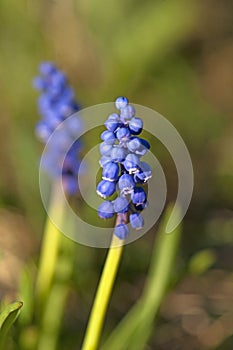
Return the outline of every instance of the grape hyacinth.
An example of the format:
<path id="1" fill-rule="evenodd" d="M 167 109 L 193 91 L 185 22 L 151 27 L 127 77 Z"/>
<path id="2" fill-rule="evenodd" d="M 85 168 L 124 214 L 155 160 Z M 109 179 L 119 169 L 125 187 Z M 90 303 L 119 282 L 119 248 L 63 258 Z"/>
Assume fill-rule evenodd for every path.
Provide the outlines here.
<path id="1" fill-rule="evenodd" d="M 56 133 L 47 145 L 46 153 L 43 158 L 42 168 L 53 178 L 58 178 L 61 174 L 64 191 L 69 195 L 75 195 L 78 191 L 78 184 L 77 177 L 80 163 L 79 156 L 81 145 L 79 140 L 76 140 L 82 128 L 81 121 L 77 116 L 66 119 L 80 109 L 74 97 L 74 90 L 68 85 L 66 75 L 61 71 L 51 62 L 42 62 L 39 68 L 40 75 L 34 79 L 33 83 L 34 87 L 41 92 L 38 102 L 38 109 L 42 118 L 37 124 L 35 130 L 37 136 L 45 145 L 56 128 Z M 65 126 L 60 124 L 67 119 Z M 63 164 L 60 163 L 63 158 L 64 160 Z"/>
<path id="2" fill-rule="evenodd" d="M 117 198 L 114 200 L 106 200 L 98 207 L 98 214 L 100 218 L 107 219 L 112 217 L 117 213 L 116 224 L 114 230 L 114 234 L 120 239 L 125 239 L 129 234 L 128 221 L 133 229 L 142 229 L 144 222 L 141 213 L 147 206 L 147 194 L 141 185 L 146 184 L 152 175 L 152 171 L 149 165 L 145 162 L 141 161 L 141 157 L 147 153 L 150 148 L 150 144 L 145 140 L 138 136 L 142 131 L 143 127 L 143 123 L 142 119 L 135 116 L 135 110 L 133 106 L 129 104 L 127 97 L 118 97 L 114 103 L 119 113 L 111 113 L 105 123 L 106 130 L 102 132 L 101 137 L 102 142 L 99 147 L 101 155 L 100 164 L 102 168 L 102 179 L 97 186 L 97 194 L 103 198 L 106 199 L 117 192 Z"/>

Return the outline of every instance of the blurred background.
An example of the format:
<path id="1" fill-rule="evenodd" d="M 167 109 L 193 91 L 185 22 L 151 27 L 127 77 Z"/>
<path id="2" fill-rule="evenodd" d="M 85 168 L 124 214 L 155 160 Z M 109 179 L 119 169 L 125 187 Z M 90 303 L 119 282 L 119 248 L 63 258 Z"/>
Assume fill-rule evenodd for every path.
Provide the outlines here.
<path id="1" fill-rule="evenodd" d="M 0 0 L 0 90 L 1 106 L 0 129 L 0 299 L 11 301 L 17 298 L 19 289 L 19 276 L 26 269 L 32 280 L 36 270 L 45 215 L 39 193 L 38 178 L 38 165 L 42 147 L 34 135 L 34 127 L 39 117 L 36 104 L 38 94 L 32 88 L 31 80 L 37 75 L 39 63 L 44 60 L 54 61 L 68 76 L 71 85 L 75 88 L 77 98 L 83 106 L 112 101 L 119 95 L 126 95 L 131 102 L 147 106 L 164 115 L 180 132 L 190 152 L 194 167 L 195 183 L 193 198 L 188 212 L 184 220 L 182 241 L 174 273 L 174 285 L 163 303 L 153 336 L 148 344 L 148 349 L 219 349 L 224 350 L 233 348 L 233 217 L 232 213 L 233 195 L 233 138 L 233 101 L 232 97 L 233 83 L 232 65 L 233 59 L 233 3 L 229 0 L 218 1 L 214 0 L 148 0 L 144 1 L 132 0 L 50 0 Z M 77 349 L 82 339 L 98 279 L 106 253 L 105 249 L 97 249 L 76 245 L 77 254 L 64 317 L 59 349 Z M 146 276 L 151 250 L 156 234 L 157 225 L 143 238 L 126 247 L 107 317 L 105 333 L 109 333 L 140 296 Z M 175 199 L 177 191 L 176 169 L 164 146 L 151 146 L 162 165 L 168 182 L 168 202 Z"/>

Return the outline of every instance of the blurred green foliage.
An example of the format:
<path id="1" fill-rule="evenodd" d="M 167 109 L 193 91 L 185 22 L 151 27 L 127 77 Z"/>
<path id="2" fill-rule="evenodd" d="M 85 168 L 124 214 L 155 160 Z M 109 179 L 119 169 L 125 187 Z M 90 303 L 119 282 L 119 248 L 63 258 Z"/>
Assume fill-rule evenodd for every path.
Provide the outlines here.
<path id="1" fill-rule="evenodd" d="M 0 318 L 0 349 L 5 349 L 6 345 L 6 339 L 8 332 L 13 324 L 17 318 L 24 303 L 20 302 L 14 302 L 14 303 L 7 305 L 2 311 L 1 309 Z"/>
<path id="2" fill-rule="evenodd" d="M 39 158 L 42 148 L 34 136 L 34 126 L 39 117 L 36 106 L 37 95 L 31 87 L 31 80 L 37 73 L 38 63 L 46 59 L 56 62 L 67 74 L 83 106 L 112 101 L 117 95 L 125 95 L 133 102 L 153 108 L 168 118 L 181 134 L 190 151 L 194 167 L 195 185 L 192 203 L 183 224 L 184 228 L 182 247 L 174 276 L 175 282 L 185 273 L 189 258 L 194 255 L 193 266 L 200 272 L 203 266 L 211 265 L 212 257 L 216 259 L 212 268 L 217 284 L 219 271 L 227 278 L 231 276 L 232 264 L 233 222 L 232 218 L 233 190 L 232 132 L 233 128 L 232 115 L 233 111 L 231 66 L 233 57 L 232 36 L 232 1 L 202 0 L 147 0 L 143 2 L 136 0 L 101 1 L 93 0 L 0 0 L 0 84 L 1 109 L 0 128 L 0 206 L 11 213 L 19 212 L 31 232 L 31 239 L 36 245 L 35 254 L 26 257 L 33 265 L 38 259 L 38 240 L 41 236 L 45 214 L 40 198 L 38 182 L 38 170 Z M 81 343 L 91 303 L 105 255 L 105 251 L 78 246 L 68 302 L 58 349 L 75 348 Z M 126 247 L 116 287 L 106 323 L 106 335 L 110 332 L 140 295 L 150 257 L 151 245 L 156 231 L 156 227 L 142 239 Z M 158 323 L 158 335 L 151 338 L 151 348 L 176 348 L 168 341 L 176 339 L 181 349 L 196 349 L 208 347 L 216 348 L 229 334 L 225 333 L 214 341 L 207 333 L 206 337 L 187 335 L 180 324 L 178 332 L 172 320 L 164 318 Z M 152 149 L 164 168 L 168 184 L 168 202 L 175 199 L 177 188 L 175 167 L 164 146 L 152 141 Z M 195 286 L 190 281 L 190 293 L 203 294 L 203 290 L 196 279 Z M 11 287 L 0 280 L 5 292 L 2 297 L 10 298 L 12 292 Z M 14 217 L 6 224 L 8 234 L 14 241 L 14 233 L 11 229 Z M 210 247 L 214 255 L 197 253 Z M 23 282 L 28 286 L 27 294 L 31 292 L 26 273 Z M 170 327 L 165 341 L 163 333 L 164 326 Z M 34 334 L 33 327 L 28 327 L 28 334 Z M 4 213 L 0 214 L 1 222 L 5 224 Z M 211 278 L 207 273 L 206 279 Z"/>

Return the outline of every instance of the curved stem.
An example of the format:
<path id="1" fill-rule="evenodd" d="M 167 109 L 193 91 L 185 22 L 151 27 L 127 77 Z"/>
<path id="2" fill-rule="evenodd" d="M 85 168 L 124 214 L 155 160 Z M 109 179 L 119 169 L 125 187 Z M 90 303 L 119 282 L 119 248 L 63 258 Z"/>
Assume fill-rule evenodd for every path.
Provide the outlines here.
<path id="1" fill-rule="evenodd" d="M 82 348 L 82 350 L 96 350 L 98 346 L 101 332 L 103 325 L 106 312 L 107 308 L 110 298 L 113 286 L 116 276 L 117 272 L 123 249 L 123 242 L 114 235 L 111 244 L 104 267 L 92 309 L 86 333 Z M 115 245 L 118 244 L 118 246 Z"/>

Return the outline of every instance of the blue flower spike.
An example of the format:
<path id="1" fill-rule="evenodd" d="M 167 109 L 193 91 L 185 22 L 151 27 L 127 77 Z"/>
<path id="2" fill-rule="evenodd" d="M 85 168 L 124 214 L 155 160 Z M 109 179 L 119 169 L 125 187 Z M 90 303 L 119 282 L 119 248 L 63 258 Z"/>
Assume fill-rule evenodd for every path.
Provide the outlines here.
<path id="1" fill-rule="evenodd" d="M 148 205 L 146 191 L 141 187 L 148 182 L 152 175 L 151 167 L 140 159 L 147 153 L 150 148 L 149 142 L 137 136 L 142 132 L 143 126 L 143 122 L 141 118 L 136 117 L 136 112 L 134 107 L 130 105 L 127 98 L 120 96 L 115 101 L 115 106 L 118 111 L 109 115 L 105 123 L 106 130 L 101 133 L 101 140 L 103 141 L 100 145 L 100 149 L 101 157 L 99 163 L 102 168 L 102 179 L 97 186 L 97 194 L 105 199 L 117 193 L 115 200 L 106 200 L 99 206 L 98 213 L 99 217 L 105 219 L 111 218 L 116 214 L 116 224 L 114 230 L 114 234 L 121 240 L 125 240 L 129 235 L 129 225 L 136 230 L 140 230 L 144 225 L 144 220 L 141 213 Z"/>
<path id="2" fill-rule="evenodd" d="M 43 157 L 43 161 L 41 165 L 51 178 L 55 178 L 62 176 L 63 189 L 67 195 L 74 195 L 79 192 L 78 185 L 78 172 L 80 163 L 79 156 L 82 146 L 77 138 L 82 130 L 82 121 L 77 117 L 67 118 L 79 110 L 79 106 L 75 99 L 73 89 L 68 85 L 66 76 L 51 62 L 42 62 L 39 68 L 40 76 L 36 77 L 33 82 L 33 87 L 41 92 L 38 101 L 38 109 L 42 118 L 37 124 L 35 130 L 36 135 L 45 145 L 55 130 L 63 121 L 67 119 L 65 126 L 63 125 L 56 133 L 48 144 L 46 149 L 46 153 Z M 61 160 L 65 158 L 63 165 Z M 69 150 L 69 145 L 72 145 Z"/>

